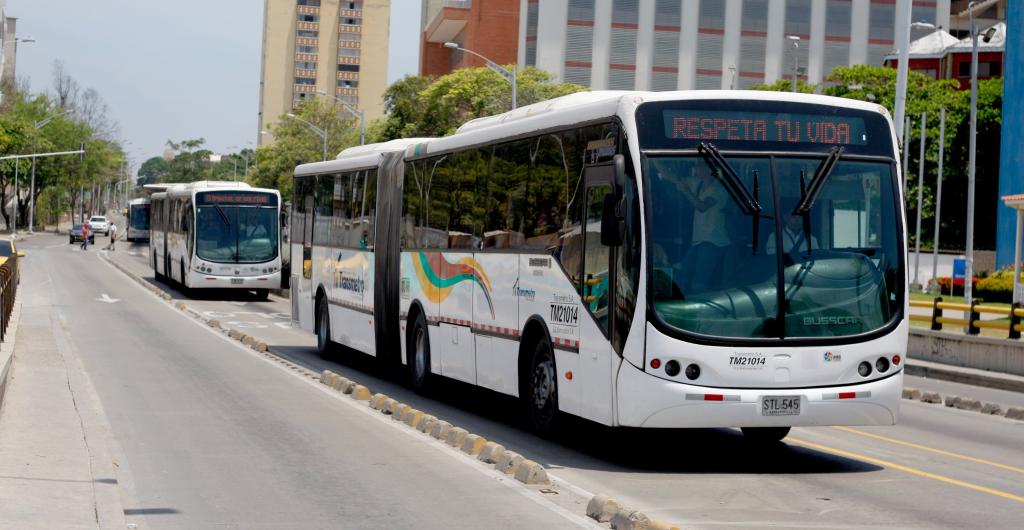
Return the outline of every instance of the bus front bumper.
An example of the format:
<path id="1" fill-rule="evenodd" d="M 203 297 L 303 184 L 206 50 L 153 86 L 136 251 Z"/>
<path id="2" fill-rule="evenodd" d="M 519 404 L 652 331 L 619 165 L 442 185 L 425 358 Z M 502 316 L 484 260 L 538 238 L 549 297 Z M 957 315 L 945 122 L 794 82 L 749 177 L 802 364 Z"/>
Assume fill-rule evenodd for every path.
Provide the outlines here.
<path id="1" fill-rule="evenodd" d="M 256 276 L 223 276 L 200 273 L 192 270 L 190 281 L 190 287 L 197 288 L 229 288 L 253 290 L 260 289 L 279 289 L 281 284 L 281 275 L 280 271 Z"/>
<path id="2" fill-rule="evenodd" d="M 694 386 L 650 376 L 627 362 L 622 362 L 618 379 L 618 424 L 624 426 L 658 428 L 774 427 L 791 426 L 860 425 L 893 425 L 898 417 L 903 381 L 903 369 L 886 378 L 866 383 L 824 388 L 758 389 L 737 389 Z M 762 399 L 766 396 L 800 396 L 799 414 L 770 416 L 762 414 Z"/>

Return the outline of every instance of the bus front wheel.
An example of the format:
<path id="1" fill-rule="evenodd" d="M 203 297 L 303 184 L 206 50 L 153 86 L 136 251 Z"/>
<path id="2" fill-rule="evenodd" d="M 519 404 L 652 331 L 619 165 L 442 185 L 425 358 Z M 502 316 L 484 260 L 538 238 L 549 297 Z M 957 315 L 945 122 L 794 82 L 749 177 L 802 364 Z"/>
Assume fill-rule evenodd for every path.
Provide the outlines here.
<path id="1" fill-rule="evenodd" d="M 328 303 L 326 299 L 322 299 L 318 305 L 318 313 L 317 318 L 318 322 L 317 331 L 317 348 L 320 359 L 327 360 L 332 356 L 333 350 L 333 345 L 331 339 L 330 321 Z"/>
<path id="2" fill-rule="evenodd" d="M 741 429 L 745 438 L 753 442 L 762 444 L 779 442 L 788 435 L 790 431 L 790 427 L 743 427 Z"/>
<path id="3" fill-rule="evenodd" d="M 269 297 L 270 291 L 269 289 L 255 289 L 255 296 L 256 300 L 261 301 L 267 301 Z"/>
<path id="4" fill-rule="evenodd" d="M 535 431 L 543 436 L 548 436 L 554 434 L 559 414 L 555 360 L 550 343 L 543 339 L 536 342 L 532 354 L 523 397 L 531 424 Z"/>
<path id="5" fill-rule="evenodd" d="M 430 351 L 429 336 L 425 318 L 422 312 L 419 312 L 411 327 L 407 342 L 408 353 L 407 360 L 409 369 L 411 386 L 416 393 L 423 394 L 429 390 L 431 376 L 430 369 Z"/>

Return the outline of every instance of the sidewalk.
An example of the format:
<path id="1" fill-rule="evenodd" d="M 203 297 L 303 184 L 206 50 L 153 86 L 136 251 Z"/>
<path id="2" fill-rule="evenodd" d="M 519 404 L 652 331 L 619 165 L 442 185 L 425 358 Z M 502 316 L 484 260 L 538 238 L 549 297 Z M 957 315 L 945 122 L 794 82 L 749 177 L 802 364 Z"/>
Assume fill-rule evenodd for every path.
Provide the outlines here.
<path id="1" fill-rule="evenodd" d="M 104 424 L 88 383 L 60 323 L 55 307 L 37 295 L 33 303 L 23 302 L 20 325 L 17 331 L 15 353 L 0 417 L 0 528 L 125 528 L 125 521 L 113 465 L 102 428 Z"/>

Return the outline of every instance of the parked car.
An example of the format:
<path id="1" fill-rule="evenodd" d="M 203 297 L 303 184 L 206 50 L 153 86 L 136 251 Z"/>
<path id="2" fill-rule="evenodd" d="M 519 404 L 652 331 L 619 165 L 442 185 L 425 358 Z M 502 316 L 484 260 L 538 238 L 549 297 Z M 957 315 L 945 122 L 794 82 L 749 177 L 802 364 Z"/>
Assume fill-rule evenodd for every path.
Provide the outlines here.
<path id="1" fill-rule="evenodd" d="M 105 216 L 99 216 L 97 215 L 90 218 L 89 223 L 90 228 L 93 233 L 97 233 L 101 232 L 105 235 L 109 235 L 109 222 Z"/>
<path id="2" fill-rule="evenodd" d="M 17 250 L 15 243 L 13 241 L 5 239 L 0 239 L 0 265 L 4 265 L 11 256 L 24 257 L 24 252 Z"/>
<path id="3" fill-rule="evenodd" d="M 79 224 L 74 224 L 69 235 L 69 244 L 71 244 L 82 241 L 83 237 L 83 225 Z M 89 240 L 90 244 L 95 244 L 95 231 L 90 231 Z"/>

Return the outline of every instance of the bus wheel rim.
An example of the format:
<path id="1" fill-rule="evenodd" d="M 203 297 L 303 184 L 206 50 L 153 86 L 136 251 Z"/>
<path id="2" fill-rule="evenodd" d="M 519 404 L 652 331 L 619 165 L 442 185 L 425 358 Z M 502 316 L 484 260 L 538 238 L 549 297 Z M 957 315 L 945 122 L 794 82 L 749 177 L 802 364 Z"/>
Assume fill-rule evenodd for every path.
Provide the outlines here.
<path id="1" fill-rule="evenodd" d="M 554 391 L 554 369 L 551 361 L 548 357 L 535 365 L 533 376 L 533 398 L 535 408 L 539 411 L 545 411 L 551 404 Z"/>

